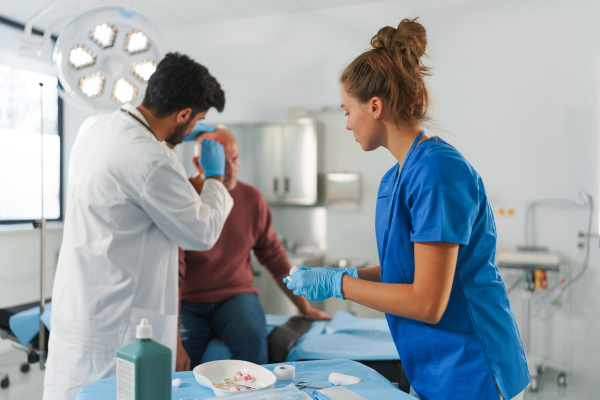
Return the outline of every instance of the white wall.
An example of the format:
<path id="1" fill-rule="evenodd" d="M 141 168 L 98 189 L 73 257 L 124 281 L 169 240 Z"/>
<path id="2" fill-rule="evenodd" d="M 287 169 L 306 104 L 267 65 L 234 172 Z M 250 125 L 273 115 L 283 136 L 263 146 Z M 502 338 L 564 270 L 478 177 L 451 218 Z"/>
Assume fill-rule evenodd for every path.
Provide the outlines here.
<path id="1" fill-rule="evenodd" d="M 207 66 L 225 88 L 227 101 L 224 113 L 209 112 L 207 121 L 227 123 L 284 119 L 288 108 L 298 106 L 319 110 L 323 107 L 339 107 L 338 74 L 344 65 L 368 46 L 369 39 L 384 25 L 396 25 L 401 18 L 419 16 L 428 30 L 430 64 L 434 69 L 430 83 L 436 126 L 432 130 L 459 148 L 481 174 L 494 210 L 513 208 L 516 215 L 509 217 L 496 214 L 500 249 L 512 249 L 524 242 L 524 212 L 529 201 L 542 198 L 576 198 L 578 188 L 585 188 L 599 201 L 598 179 L 600 67 L 600 29 L 597 23 L 600 3 L 584 1 L 449 1 L 384 1 L 294 14 L 274 15 L 177 28 L 163 31 L 168 50 L 185 52 Z M 586 392 L 600 387 L 597 380 L 600 329 L 599 258 L 598 244 L 596 238 L 591 249 L 592 263 L 584 279 L 573 287 L 571 303 L 558 310 L 549 323 L 536 320 L 535 333 L 553 324 L 556 332 L 548 337 L 549 345 L 536 344 L 551 357 L 572 360 L 572 388 Z M 342 127 L 327 133 L 328 170 L 359 170 L 365 175 L 364 198 L 359 215 L 332 210 L 328 212 L 328 254 L 376 257 L 373 228 L 374 200 L 379 178 L 393 162 L 383 148 L 367 155 L 357 150 L 349 134 L 344 139 Z M 541 209 L 537 212 L 536 239 L 538 244 L 547 245 L 569 262 L 578 254 L 576 233 L 586 228 L 587 216 L 584 210 Z M 520 292 L 518 288 L 510 298 L 516 314 L 520 318 Z M 519 276 L 503 272 L 508 286 Z M 598 212 L 594 216 L 594 231 L 598 230 Z"/>

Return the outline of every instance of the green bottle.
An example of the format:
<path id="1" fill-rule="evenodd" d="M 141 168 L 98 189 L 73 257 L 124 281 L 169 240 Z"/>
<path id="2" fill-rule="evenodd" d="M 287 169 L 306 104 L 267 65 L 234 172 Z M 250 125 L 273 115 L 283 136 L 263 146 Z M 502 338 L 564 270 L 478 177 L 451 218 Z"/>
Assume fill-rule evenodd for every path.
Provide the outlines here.
<path id="1" fill-rule="evenodd" d="M 171 369 L 172 357 L 170 349 L 152 340 L 152 328 L 149 324 L 147 319 L 142 319 L 141 324 L 137 326 L 136 341 L 117 350 L 116 367 L 116 400 L 171 400 Z"/>

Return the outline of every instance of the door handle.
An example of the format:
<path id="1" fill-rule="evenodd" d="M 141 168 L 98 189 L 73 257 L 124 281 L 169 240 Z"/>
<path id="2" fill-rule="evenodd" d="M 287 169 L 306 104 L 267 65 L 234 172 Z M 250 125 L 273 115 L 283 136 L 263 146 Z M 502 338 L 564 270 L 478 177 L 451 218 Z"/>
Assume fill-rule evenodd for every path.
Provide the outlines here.
<path id="1" fill-rule="evenodd" d="M 273 191 L 276 193 L 278 193 L 278 179 L 276 176 L 273 180 Z"/>
<path id="2" fill-rule="evenodd" d="M 289 193 L 290 187 L 289 177 L 285 177 L 284 180 L 284 191 L 285 193 Z"/>

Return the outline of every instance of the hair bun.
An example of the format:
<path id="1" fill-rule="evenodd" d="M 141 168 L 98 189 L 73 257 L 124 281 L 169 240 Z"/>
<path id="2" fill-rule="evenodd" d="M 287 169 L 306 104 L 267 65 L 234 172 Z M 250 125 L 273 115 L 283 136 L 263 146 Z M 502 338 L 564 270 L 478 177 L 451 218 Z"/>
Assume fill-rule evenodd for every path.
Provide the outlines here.
<path id="1" fill-rule="evenodd" d="M 392 27 L 388 26 L 381 28 L 375 36 L 371 40 L 371 44 L 374 49 L 379 50 L 379 49 L 391 52 L 399 51 L 406 57 L 411 58 L 417 62 L 425 53 L 427 43 L 426 32 L 425 28 L 417 21 L 418 17 L 412 20 L 408 19 L 402 20 L 396 29 Z"/>
<path id="2" fill-rule="evenodd" d="M 343 86 L 343 90 L 349 95 L 357 99 L 360 104 L 365 104 L 376 96 L 389 102 L 389 108 L 397 126 L 403 126 L 417 127 L 419 123 L 428 119 L 429 97 L 425 80 L 425 76 L 430 76 L 430 68 L 424 65 L 421 59 L 425 52 L 427 42 L 425 28 L 415 20 L 403 19 L 397 28 L 387 26 L 382 28 L 371 40 L 372 49 L 366 51 L 359 56 L 346 67 L 340 77 L 340 82 Z"/>

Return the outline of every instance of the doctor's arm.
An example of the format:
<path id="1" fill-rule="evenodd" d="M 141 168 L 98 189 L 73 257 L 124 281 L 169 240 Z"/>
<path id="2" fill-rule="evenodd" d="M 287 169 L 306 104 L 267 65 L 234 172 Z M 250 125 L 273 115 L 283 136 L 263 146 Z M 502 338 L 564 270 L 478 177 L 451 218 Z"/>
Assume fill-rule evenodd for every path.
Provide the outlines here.
<path id="1" fill-rule="evenodd" d="M 226 220 L 233 205 L 233 200 L 224 185 L 216 179 L 207 179 L 204 184 L 202 193 L 200 197 L 188 180 L 184 169 L 178 162 L 168 159 L 156 166 L 148 178 L 142 193 L 141 206 L 166 236 L 185 250 L 195 250 L 202 251 L 210 249 L 218 239 Z"/>
<path id="2" fill-rule="evenodd" d="M 415 273 L 413 284 L 382 283 L 353 278 L 347 275 L 342 276 L 342 293 L 345 298 L 368 307 L 390 314 L 417 320 L 433 324 L 439 322 L 447 307 L 452 287 L 458 254 L 459 244 L 445 242 L 430 242 L 426 243 L 414 243 Z M 373 271 L 369 271 L 368 276 L 372 276 Z"/>

